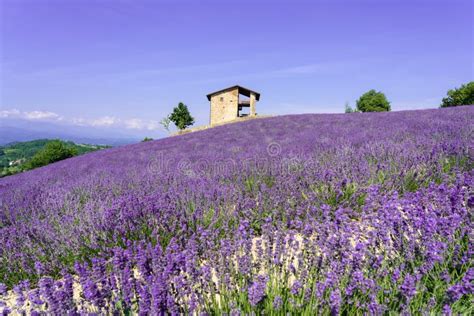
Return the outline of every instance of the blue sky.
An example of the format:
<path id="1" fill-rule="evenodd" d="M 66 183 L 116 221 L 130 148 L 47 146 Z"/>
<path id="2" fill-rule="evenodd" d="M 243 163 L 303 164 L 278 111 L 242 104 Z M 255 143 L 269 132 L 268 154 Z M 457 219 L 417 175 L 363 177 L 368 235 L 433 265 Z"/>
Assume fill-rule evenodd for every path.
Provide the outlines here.
<path id="1" fill-rule="evenodd" d="M 125 130 L 138 135 L 158 135 L 158 121 L 167 114 L 181 101 L 187 104 L 199 125 L 208 124 L 209 106 L 205 94 L 238 83 L 261 93 L 261 100 L 257 105 L 257 112 L 268 114 L 343 112 L 345 102 L 353 105 L 360 95 L 370 89 L 382 90 L 391 102 L 393 110 L 436 108 L 447 90 L 473 80 L 473 1 L 383 1 L 173 1 L 45 1 L 5 0 L 0 3 L 1 25 L 1 65 L 0 118 L 15 118 L 59 122 L 65 125 L 80 125 Z"/>

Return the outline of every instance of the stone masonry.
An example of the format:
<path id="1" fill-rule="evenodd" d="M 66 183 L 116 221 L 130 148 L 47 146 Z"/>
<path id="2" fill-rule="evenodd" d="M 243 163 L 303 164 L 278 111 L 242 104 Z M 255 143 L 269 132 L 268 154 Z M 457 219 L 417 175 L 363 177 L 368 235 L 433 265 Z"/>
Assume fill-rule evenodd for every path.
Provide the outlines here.
<path id="1" fill-rule="evenodd" d="M 239 86 L 233 86 L 207 95 L 208 99 L 210 102 L 210 125 L 213 126 L 236 120 L 240 118 L 249 117 L 247 116 L 254 117 L 257 115 L 256 110 L 256 103 L 259 99 L 260 95 L 259 93 Z M 244 114 L 240 112 L 245 108 L 249 108 L 249 114 Z M 240 96 L 243 96 L 247 98 L 241 98 Z"/>
<path id="2" fill-rule="evenodd" d="M 215 95 L 211 97 L 210 123 L 212 125 L 214 125 L 228 121 L 234 120 L 237 116 L 238 108 L 238 90 L 236 87 L 235 89 Z"/>

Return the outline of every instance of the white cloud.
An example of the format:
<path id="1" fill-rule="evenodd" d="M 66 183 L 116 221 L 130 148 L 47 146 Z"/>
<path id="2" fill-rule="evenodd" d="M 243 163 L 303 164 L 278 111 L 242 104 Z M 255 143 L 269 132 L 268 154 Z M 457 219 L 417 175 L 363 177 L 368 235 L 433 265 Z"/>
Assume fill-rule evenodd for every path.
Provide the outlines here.
<path id="1" fill-rule="evenodd" d="M 135 118 L 122 119 L 114 116 L 106 116 L 95 118 L 88 118 L 80 117 L 66 118 L 56 113 L 48 111 L 21 111 L 17 109 L 0 110 L 0 118 L 11 118 L 28 120 L 58 122 L 71 125 L 110 128 L 114 127 L 117 128 L 122 128 L 138 130 L 144 130 L 151 131 L 158 130 L 162 127 L 158 121 Z"/>
<path id="2" fill-rule="evenodd" d="M 128 129 L 141 130 L 147 130 L 151 131 L 160 129 L 160 125 L 158 121 L 146 120 L 138 118 L 122 119 L 111 116 L 106 116 L 95 119 L 75 118 L 74 117 L 71 121 L 73 124 L 83 126 L 106 127 L 120 127 Z"/>
<path id="3" fill-rule="evenodd" d="M 0 111 L 0 118 L 4 118 L 15 117 L 19 116 L 21 112 L 20 111 L 16 109 L 11 109 L 13 110 L 4 110 Z"/>
<path id="4" fill-rule="evenodd" d="M 61 116 L 53 112 L 45 111 L 33 111 L 29 112 L 23 112 L 23 114 L 26 119 L 33 120 L 61 120 L 62 118 Z"/>
<path id="5" fill-rule="evenodd" d="M 61 116 L 56 113 L 48 111 L 21 111 L 17 109 L 13 109 L 9 110 L 4 110 L 0 111 L 0 118 L 17 118 L 29 120 L 36 120 L 55 121 L 59 121 L 63 119 L 62 116 Z"/>
<path id="6" fill-rule="evenodd" d="M 80 117 L 76 117 L 69 120 L 70 123 L 74 125 L 83 126 L 104 127 L 110 127 L 114 126 L 119 125 L 120 121 L 120 119 L 110 116 L 105 116 L 99 118 L 93 119 Z"/>
<path id="7" fill-rule="evenodd" d="M 149 130 L 155 130 L 159 129 L 160 125 L 158 121 L 149 120 L 145 120 L 134 118 L 132 119 L 124 120 L 124 124 L 126 128 L 130 129 Z"/>
<path id="8" fill-rule="evenodd" d="M 71 121 L 72 124 L 75 125 L 82 126 L 86 126 L 88 125 L 88 121 L 86 119 L 82 118 L 72 118 Z"/>
<path id="9" fill-rule="evenodd" d="M 126 127 L 130 129 L 140 129 L 142 126 L 143 125 L 142 120 L 134 118 L 135 119 L 131 119 L 127 120 L 124 122 Z"/>
<path id="10" fill-rule="evenodd" d="M 105 116 L 100 118 L 91 120 L 89 121 L 91 126 L 107 127 L 112 126 L 117 124 L 120 120 L 114 117 L 109 116 Z"/>

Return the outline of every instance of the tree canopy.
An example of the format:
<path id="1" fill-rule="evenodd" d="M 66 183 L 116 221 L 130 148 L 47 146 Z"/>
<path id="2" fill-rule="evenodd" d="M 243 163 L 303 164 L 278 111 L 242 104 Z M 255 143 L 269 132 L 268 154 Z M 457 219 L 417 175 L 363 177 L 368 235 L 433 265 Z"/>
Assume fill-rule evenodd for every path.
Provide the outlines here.
<path id="1" fill-rule="evenodd" d="M 357 110 L 361 112 L 378 112 L 389 111 L 391 110 L 390 103 L 387 99 L 384 93 L 376 91 L 372 89 L 361 96 L 357 101 Z"/>
<path id="2" fill-rule="evenodd" d="M 191 115 L 186 105 L 181 102 L 180 102 L 177 107 L 174 108 L 172 113 L 170 114 L 169 119 L 175 124 L 178 129 L 182 130 L 194 124 L 194 119 Z"/>
<path id="3" fill-rule="evenodd" d="M 59 140 L 54 140 L 47 143 L 46 144 L 43 149 L 36 153 L 27 164 L 27 168 L 30 169 L 39 167 L 77 155 L 77 151 L 75 148 L 68 146 L 63 142 Z"/>
<path id="4" fill-rule="evenodd" d="M 354 113 L 354 109 L 350 106 L 348 102 L 346 102 L 345 105 L 345 113 Z"/>
<path id="5" fill-rule="evenodd" d="M 463 105 L 474 105 L 474 81 L 469 82 L 469 83 L 461 85 L 461 87 L 449 90 L 446 97 L 442 99 L 441 107 L 449 107 Z"/>

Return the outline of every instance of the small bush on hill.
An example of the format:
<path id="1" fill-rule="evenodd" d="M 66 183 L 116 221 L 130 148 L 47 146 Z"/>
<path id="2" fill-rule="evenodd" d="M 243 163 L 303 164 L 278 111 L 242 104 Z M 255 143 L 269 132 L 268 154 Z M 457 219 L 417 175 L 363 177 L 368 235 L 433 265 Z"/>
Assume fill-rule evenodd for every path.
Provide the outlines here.
<path id="1" fill-rule="evenodd" d="M 357 110 L 361 112 L 378 112 L 389 111 L 391 110 L 390 103 L 387 99 L 384 93 L 376 91 L 372 89 L 361 96 L 357 101 Z"/>
<path id="2" fill-rule="evenodd" d="M 440 107 L 449 107 L 463 105 L 474 105 L 474 81 L 469 82 L 469 83 L 461 85 L 461 87 L 449 90 L 446 97 L 442 99 L 442 103 Z"/>
<path id="3" fill-rule="evenodd" d="M 353 113 L 355 112 L 353 108 L 350 106 L 348 102 L 346 102 L 345 107 L 345 113 Z"/>

